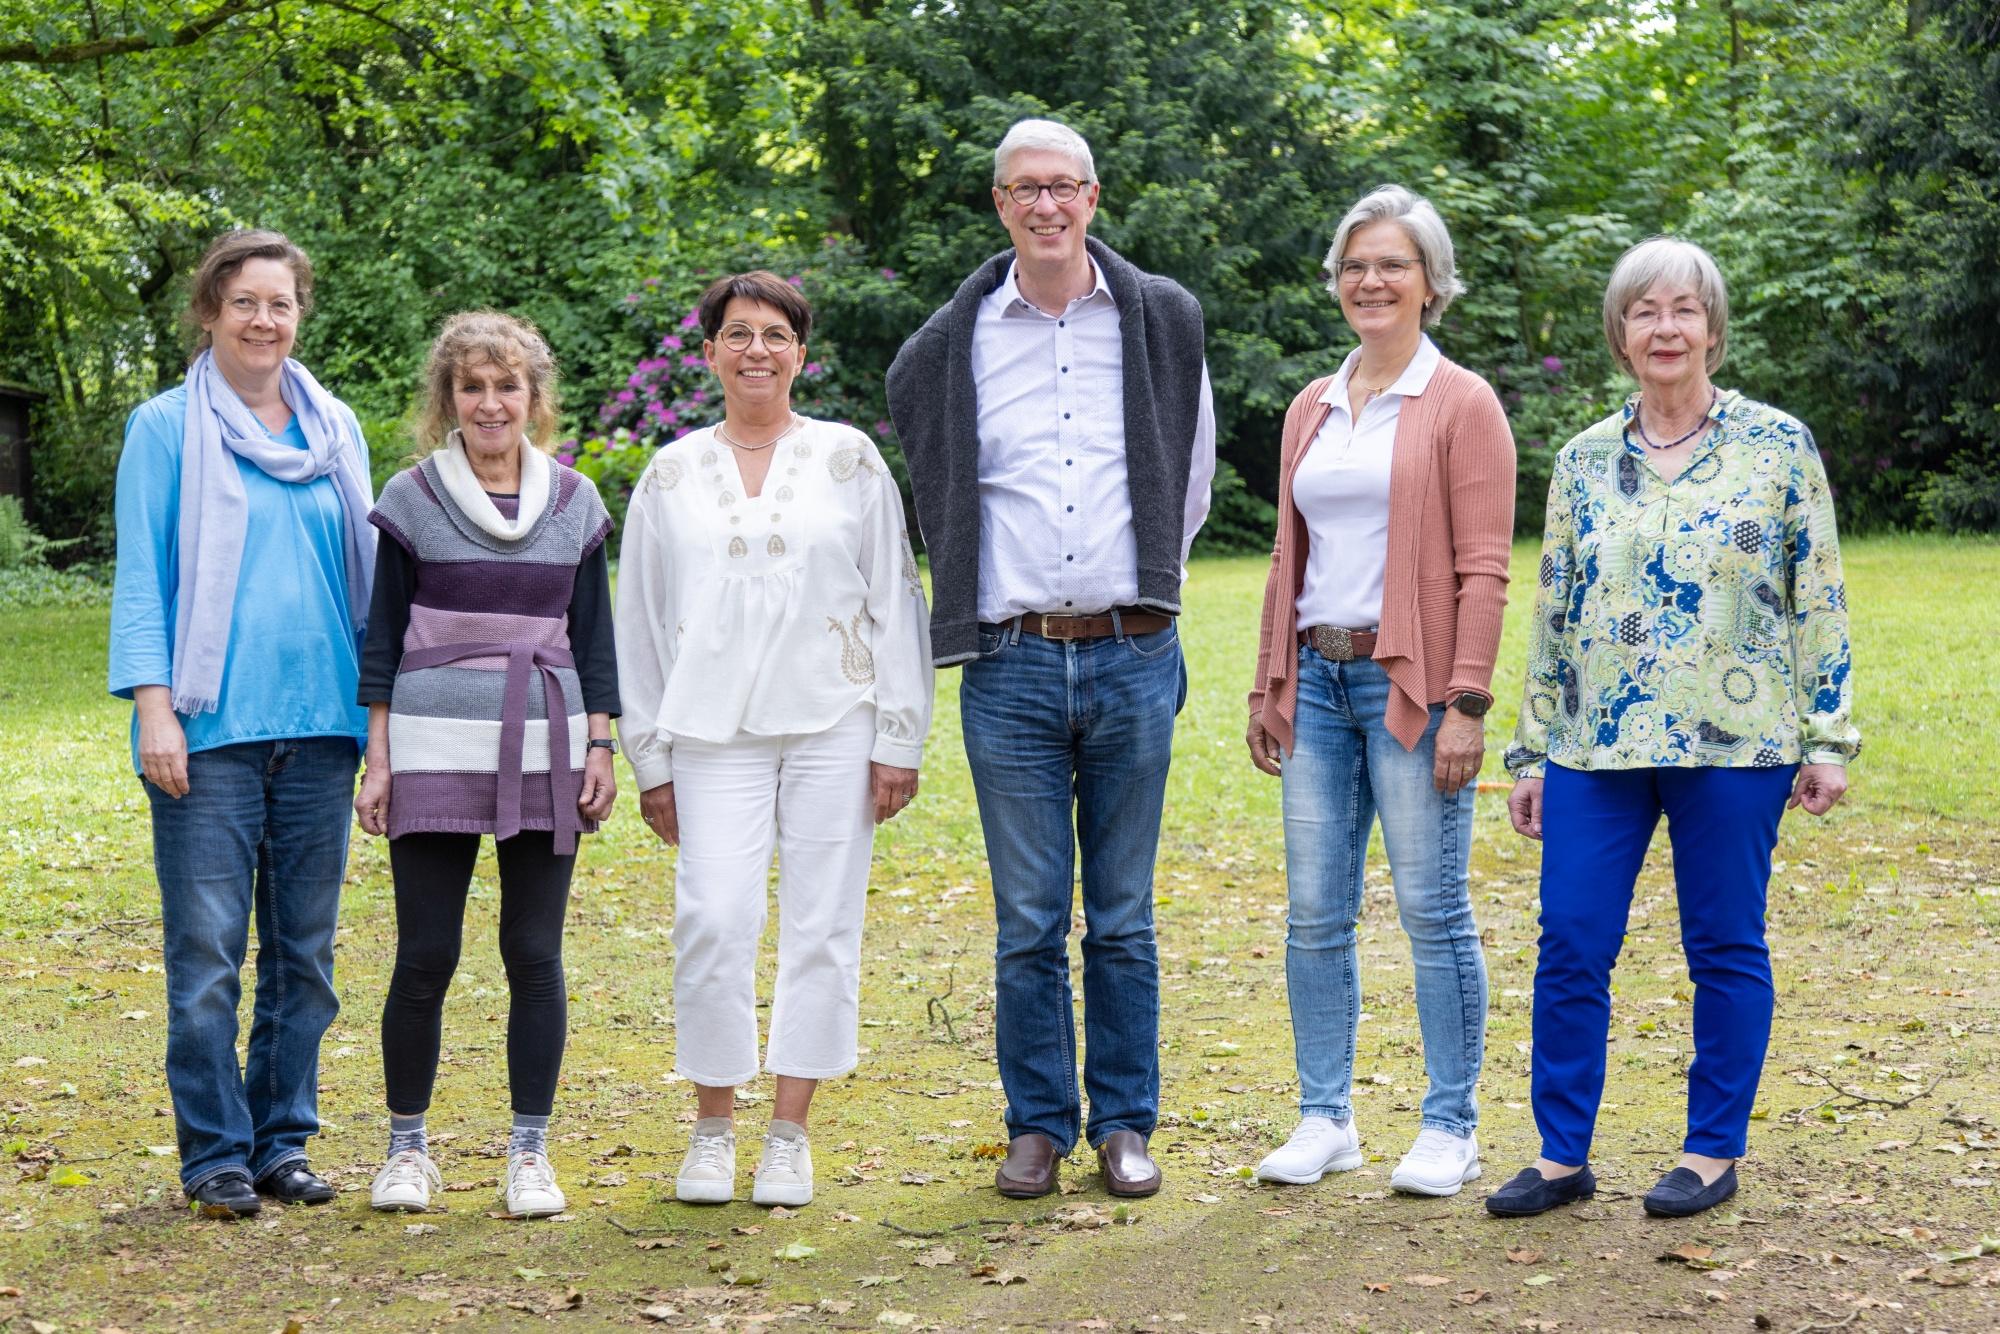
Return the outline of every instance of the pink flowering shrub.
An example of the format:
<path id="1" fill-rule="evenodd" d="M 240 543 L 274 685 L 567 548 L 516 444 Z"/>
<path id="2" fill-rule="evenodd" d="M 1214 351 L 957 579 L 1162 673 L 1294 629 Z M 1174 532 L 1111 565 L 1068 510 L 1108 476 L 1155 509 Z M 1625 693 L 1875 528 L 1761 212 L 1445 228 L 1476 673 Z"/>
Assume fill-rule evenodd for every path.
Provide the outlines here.
<path id="1" fill-rule="evenodd" d="M 880 380 L 896 345 L 887 339 L 899 326 L 905 333 L 920 324 L 924 312 L 893 271 L 873 266 L 852 242 L 832 237 L 808 255 L 745 257 L 676 279 L 649 279 L 618 301 L 632 322 L 640 350 L 625 381 L 598 405 L 584 434 L 558 444 L 558 452 L 594 481 L 615 522 L 621 526 L 630 493 L 660 445 L 723 420 L 725 403 L 702 354 L 703 335 L 694 302 L 703 288 L 721 273 L 765 266 L 785 276 L 803 291 L 814 308 L 814 331 L 806 349 L 806 361 L 792 387 L 793 409 L 805 416 L 847 423 L 871 434 L 900 478 L 903 464 L 890 429 Z"/>

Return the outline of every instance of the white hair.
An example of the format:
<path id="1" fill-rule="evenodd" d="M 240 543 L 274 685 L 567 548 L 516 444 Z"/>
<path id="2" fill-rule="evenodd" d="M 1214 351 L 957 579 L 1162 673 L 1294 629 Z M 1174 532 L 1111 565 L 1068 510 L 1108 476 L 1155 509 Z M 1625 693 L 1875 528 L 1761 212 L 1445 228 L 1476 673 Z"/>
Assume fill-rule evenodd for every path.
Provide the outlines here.
<path id="1" fill-rule="evenodd" d="M 1448 229 L 1435 208 L 1426 199 L 1400 185 L 1390 184 L 1377 188 L 1352 206 L 1340 222 L 1324 261 L 1328 292 L 1339 299 L 1338 266 L 1354 230 L 1382 221 L 1396 221 L 1417 249 L 1433 296 L 1425 303 L 1422 322 L 1426 327 L 1435 326 L 1448 306 L 1466 290 L 1456 273 L 1454 248 Z"/>
<path id="2" fill-rule="evenodd" d="M 1073 129 L 1056 121 L 1044 119 L 1025 119 L 1014 124 L 1008 131 L 994 153 L 993 185 L 1006 185 L 1006 166 L 1014 153 L 1024 150 L 1042 150 L 1060 153 L 1072 159 L 1076 166 L 1082 183 L 1089 184 L 1096 182 L 1092 152 L 1084 138 Z"/>
<path id="3" fill-rule="evenodd" d="M 1661 282 L 1691 288 L 1705 310 L 1708 330 L 1715 342 L 1705 355 L 1705 370 L 1712 375 L 1723 362 L 1728 318 L 1728 300 L 1725 282 L 1712 256 L 1698 244 L 1659 234 L 1633 245 L 1616 263 L 1605 291 L 1603 310 L 1605 335 L 1615 362 L 1629 373 L 1633 369 L 1625 354 L 1626 313 L 1630 306 Z"/>

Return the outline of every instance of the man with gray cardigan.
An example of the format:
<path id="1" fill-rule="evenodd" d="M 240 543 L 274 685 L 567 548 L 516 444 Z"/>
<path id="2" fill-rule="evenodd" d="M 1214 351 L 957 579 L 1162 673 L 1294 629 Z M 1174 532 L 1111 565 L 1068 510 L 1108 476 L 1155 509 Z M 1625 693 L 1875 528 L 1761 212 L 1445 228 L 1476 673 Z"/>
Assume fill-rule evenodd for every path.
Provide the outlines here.
<path id="1" fill-rule="evenodd" d="M 933 577 L 932 644 L 937 666 L 963 664 L 961 723 L 983 825 L 996 902 L 996 1045 L 1011 1145 L 995 1181 L 1001 1194 L 1029 1198 L 1055 1190 L 1057 1166 L 1084 1130 L 1112 1195 L 1151 1195 L 1162 1179 L 1146 1148 L 1158 1111 L 1158 966 L 1152 914 L 1154 865 L 1175 717 L 1187 693 L 1177 625 L 1187 549 L 1206 514 L 1216 457 L 1199 303 L 1174 281 L 1142 272 L 1086 233 L 1100 196 L 1089 145 L 1068 126 L 1032 119 L 1014 125 L 995 152 L 993 204 L 1014 245 L 981 266 L 901 349 L 887 377 L 890 411 L 906 457 Z M 1087 1126 L 1081 1126 L 1067 947 L 1081 844 Z"/>

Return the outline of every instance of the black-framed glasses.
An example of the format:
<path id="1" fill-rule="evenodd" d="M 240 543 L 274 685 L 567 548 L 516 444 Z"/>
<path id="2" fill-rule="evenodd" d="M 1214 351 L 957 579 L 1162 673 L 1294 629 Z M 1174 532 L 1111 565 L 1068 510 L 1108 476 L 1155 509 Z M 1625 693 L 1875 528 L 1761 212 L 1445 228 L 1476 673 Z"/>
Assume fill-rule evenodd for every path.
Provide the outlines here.
<path id="1" fill-rule="evenodd" d="M 747 324 L 734 323 L 724 327 L 717 337 L 724 347 L 731 351 L 740 353 L 749 350 L 755 340 L 761 337 L 767 350 L 775 354 L 781 354 L 789 350 L 797 340 L 795 333 L 786 326 L 773 325 L 757 331 Z"/>
<path id="2" fill-rule="evenodd" d="M 1363 281 L 1372 268 L 1385 283 L 1394 284 L 1404 281 L 1418 266 L 1419 261 L 1407 258 L 1391 257 L 1372 261 L 1352 259 L 1343 259 L 1336 266 L 1337 277 L 1344 283 L 1357 284 Z"/>
<path id="3" fill-rule="evenodd" d="M 1075 200 L 1083 188 L 1083 183 L 1069 178 L 1060 178 L 1054 181 L 1043 184 L 1022 180 L 1013 182 L 1003 187 L 1007 195 L 1016 205 L 1025 208 L 1035 206 L 1043 191 L 1047 191 L 1053 201 L 1059 204 L 1066 204 Z"/>

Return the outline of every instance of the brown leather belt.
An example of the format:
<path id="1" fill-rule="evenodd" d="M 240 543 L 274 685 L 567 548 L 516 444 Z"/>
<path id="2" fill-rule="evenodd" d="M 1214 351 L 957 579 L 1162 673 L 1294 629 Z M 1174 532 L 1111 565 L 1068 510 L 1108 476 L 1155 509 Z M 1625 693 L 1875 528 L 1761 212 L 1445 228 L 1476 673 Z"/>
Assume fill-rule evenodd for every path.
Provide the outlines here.
<path id="1" fill-rule="evenodd" d="M 1299 630 L 1299 641 L 1329 660 L 1341 662 L 1372 657 L 1377 641 L 1377 633 L 1370 631 L 1356 631 L 1338 627 L 1317 626 Z"/>
<path id="2" fill-rule="evenodd" d="M 1174 623 L 1174 617 L 1162 613 L 1135 609 L 1120 609 L 1117 614 L 1119 625 L 1114 625 L 1113 615 L 1025 614 L 1020 619 L 1021 629 L 1026 633 L 1056 641 L 1105 638 L 1119 633 L 1120 624 L 1125 635 L 1150 633 L 1165 629 Z"/>

